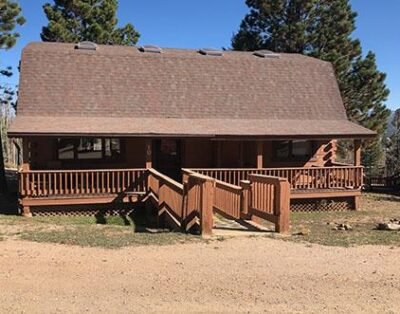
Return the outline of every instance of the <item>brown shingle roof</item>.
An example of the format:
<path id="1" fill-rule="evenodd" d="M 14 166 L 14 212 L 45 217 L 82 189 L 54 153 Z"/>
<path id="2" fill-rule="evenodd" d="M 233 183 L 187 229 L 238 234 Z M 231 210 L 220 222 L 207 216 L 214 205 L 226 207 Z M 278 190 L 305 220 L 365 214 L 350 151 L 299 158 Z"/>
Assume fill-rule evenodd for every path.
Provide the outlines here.
<path id="1" fill-rule="evenodd" d="M 135 47 L 99 46 L 97 51 L 76 50 L 72 44 L 32 43 L 25 48 L 22 56 L 18 110 L 17 118 L 10 131 L 10 135 L 45 134 L 62 134 L 159 135 L 228 136 L 232 135 L 293 136 L 370 136 L 374 133 L 347 121 L 347 119 L 331 64 L 315 59 L 296 54 L 282 54 L 280 59 L 269 59 L 257 57 L 248 52 L 224 52 L 223 57 L 205 56 L 191 50 L 163 49 L 163 54 L 139 52 Z"/>

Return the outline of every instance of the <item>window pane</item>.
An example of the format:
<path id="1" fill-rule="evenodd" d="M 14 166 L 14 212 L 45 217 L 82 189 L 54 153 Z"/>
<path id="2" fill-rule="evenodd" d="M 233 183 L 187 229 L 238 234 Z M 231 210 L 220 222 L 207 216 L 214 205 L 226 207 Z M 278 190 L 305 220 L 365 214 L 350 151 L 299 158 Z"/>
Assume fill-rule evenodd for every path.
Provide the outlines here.
<path id="1" fill-rule="evenodd" d="M 77 148 L 77 153 L 78 159 L 101 159 L 102 157 L 102 140 L 99 138 L 82 138 L 79 140 L 79 144 Z"/>
<path id="2" fill-rule="evenodd" d="M 64 160 L 73 159 L 74 159 L 74 140 L 72 139 L 58 139 L 58 159 Z"/>
<path id="3" fill-rule="evenodd" d="M 289 158 L 289 141 L 280 141 L 282 142 L 277 142 L 276 147 L 276 157 L 279 159 L 285 159 Z"/>
<path id="4" fill-rule="evenodd" d="M 310 141 L 306 141 L 296 140 L 298 141 L 293 141 L 292 148 L 292 155 L 295 157 L 307 157 L 311 156 L 312 151 L 311 147 L 311 143 Z"/>
<path id="5" fill-rule="evenodd" d="M 120 140 L 115 138 L 106 138 L 104 144 L 105 142 L 105 157 L 114 159 L 119 157 L 121 153 L 120 142 Z"/>

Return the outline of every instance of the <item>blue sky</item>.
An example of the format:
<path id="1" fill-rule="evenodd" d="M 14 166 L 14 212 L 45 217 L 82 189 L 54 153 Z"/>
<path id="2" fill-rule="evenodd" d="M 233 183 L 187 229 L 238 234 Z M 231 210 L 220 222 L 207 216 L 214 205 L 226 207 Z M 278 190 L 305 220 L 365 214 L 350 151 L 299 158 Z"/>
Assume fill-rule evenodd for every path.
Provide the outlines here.
<path id="1" fill-rule="evenodd" d="M 140 44 L 155 44 L 166 47 L 192 48 L 207 47 L 229 47 L 232 35 L 238 28 L 241 20 L 248 10 L 243 0 L 204 0 L 198 1 L 176 0 L 120 0 L 120 6 L 118 14 L 121 25 L 131 21 L 141 34 Z M 376 53 L 379 69 L 387 74 L 387 84 L 391 91 L 387 106 L 392 109 L 400 107 L 400 64 L 399 60 L 400 44 L 400 17 L 400 0 L 387 0 L 383 1 L 373 0 L 352 0 L 353 9 L 358 12 L 356 37 L 361 39 L 364 52 L 371 50 Z M 16 47 L 9 51 L 0 51 L 0 65 L 4 67 L 11 64 L 16 69 L 20 58 L 21 50 L 28 42 L 40 40 L 41 27 L 47 23 L 41 6 L 48 1 L 36 0 L 20 0 L 27 22 L 20 30 L 21 37 Z M 18 72 L 11 79 L 2 79 L 1 83 L 18 84 Z"/>

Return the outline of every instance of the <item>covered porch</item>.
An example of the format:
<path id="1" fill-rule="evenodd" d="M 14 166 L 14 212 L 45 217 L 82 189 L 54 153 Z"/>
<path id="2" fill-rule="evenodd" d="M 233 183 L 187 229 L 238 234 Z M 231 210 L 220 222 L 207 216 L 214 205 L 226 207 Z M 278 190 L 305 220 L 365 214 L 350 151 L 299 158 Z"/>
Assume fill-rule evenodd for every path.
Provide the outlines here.
<path id="1" fill-rule="evenodd" d="M 330 139 L 286 141 L 258 140 L 231 140 L 197 139 L 103 138 L 77 138 L 33 137 L 24 139 L 23 164 L 20 171 L 19 190 L 21 204 L 26 215 L 31 214 L 31 208 L 83 204 L 104 204 L 137 203 L 142 201 L 148 193 L 148 169 L 153 168 L 178 183 L 182 183 L 182 169 L 188 169 L 194 172 L 237 187 L 241 187 L 241 182 L 248 180 L 250 173 L 286 179 L 290 187 L 290 202 L 292 210 L 329 210 L 358 209 L 363 181 L 363 168 L 361 164 L 361 140 L 354 140 L 354 165 L 339 164 L 334 161 L 335 151 L 335 141 Z"/>

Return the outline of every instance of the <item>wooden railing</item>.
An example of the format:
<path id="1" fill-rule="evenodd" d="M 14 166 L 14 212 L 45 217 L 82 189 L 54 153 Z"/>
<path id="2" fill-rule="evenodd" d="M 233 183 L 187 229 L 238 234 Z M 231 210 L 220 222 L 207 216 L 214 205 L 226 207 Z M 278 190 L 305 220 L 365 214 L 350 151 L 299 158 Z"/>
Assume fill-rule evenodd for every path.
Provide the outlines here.
<path id="1" fill-rule="evenodd" d="M 39 170 L 21 171 L 19 181 L 20 187 L 19 189 L 21 197 L 28 197 L 32 198 L 41 197 L 50 197 L 80 195 L 111 194 L 116 194 L 127 191 L 132 192 L 144 192 L 146 189 L 145 185 L 146 169 L 106 169 L 102 170 Z"/>
<path id="2" fill-rule="evenodd" d="M 286 179 L 282 178 L 260 175 L 249 175 L 249 180 L 251 188 L 250 191 L 248 212 L 252 215 L 254 215 L 272 222 L 275 224 L 275 231 L 284 233 L 289 231 L 290 192 L 290 186 Z"/>
<path id="3" fill-rule="evenodd" d="M 287 179 L 292 190 L 332 189 L 360 189 L 363 184 L 363 167 L 351 166 L 339 166 L 337 167 L 316 167 L 294 168 L 270 168 L 258 169 L 252 168 L 230 169 L 191 169 L 192 171 L 235 185 L 239 185 L 241 180 L 248 180 L 248 174 L 258 174 L 283 178 Z"/>
<path id="4" fill-rule="evenodd" d="M 196 173 L 191 173 L 186 176 L 183 184 L 177 182 L 165 175 L 153 169 L 148 169 L 148 192 L 154 195 L 157 203 L 158 213 L 158 218 L 159 226 L 166 225 L 173 228 L 186 231 L 197 230 L 197 225 L 201 235 L 209 235 L 212 233 L 213 221 L 212 202 L 213 196 L 213 181 L 215 180 Z"/>
<path id="5" fill-rule="evenodd" d="M 273 222 L 277 232 L 287 232 L 289 227 L 290 193 L 290 186 L 287 180 L 288 179 L 261 175 L 256 175 L 248 174 L 249 181 L 243 180 L 240 182 L 240 186 L 231 184 L 209 177 L 214 183 L 212 209 L 229 218 L 234 219 L 244 218 L 249 219 L 254 216 Z M 183 169 L 183 177 L 186 181 L 195 174 L 193 170 Z"/>
<path id="6" fill-rule="evenodd" d="M 204 235 L 211 235 L 213 227 L 213 211 L 214 189 L 214 179 L 198 174 L 190 173 L 184 182 L 185 196 L 184 209 L 185 207 L 185 218 L 184 227 L 186 231 L 192 229 L 194 224 L 198 222 L 200 229 L 200 233 Z"/>
<path id="7" fill-rule="evenodd" d="M 158 214 L 159 218 L 166 213 L 171 214 L 169 218 L 173 219 L 175 224 L 180 227 L 184 217 L 183 212 L 183 204 L 184 190 L 183 185 L 164 175 L 154 169 L 149 169 L 148 174 L 148 191 L 151 191 L 157 197 L 158 207 Z"/>
<path id="8" fill-rule="evenodd" d="M 215 210 L 232 218 L 239 219 L 241 216 L 241 207 L 242 187 L 233 185 L 231 184 L 216 180 L 215 184 L 214 197 L 214 201 L 213 206 Z"/>

